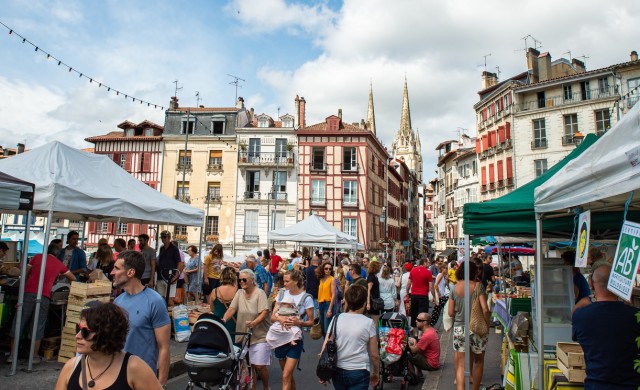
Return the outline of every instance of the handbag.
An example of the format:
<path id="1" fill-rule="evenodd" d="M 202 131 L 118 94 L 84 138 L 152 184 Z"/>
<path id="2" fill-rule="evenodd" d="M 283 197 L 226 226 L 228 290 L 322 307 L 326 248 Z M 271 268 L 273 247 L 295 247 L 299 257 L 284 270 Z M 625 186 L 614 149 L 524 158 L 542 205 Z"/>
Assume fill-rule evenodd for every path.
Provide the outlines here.
<path id="1" fill-rule="evenodd" d="M 381 298 L 372 298 L 371 301 L 371 310 L 377 311 L 380 310 L 384 310 L 384 300 Z"/>
<path id="2" fill-rule="evenodd" d="M 337 369 L 337 363 L 338 359 L 336 338 L 337 338 L 336 326 L 339 315 L 338 313 L 334 318 L 332 325 L 325 340 L 316 369 L 316 374 L 319 379 L 326 382 L 332 378 Z"/>
<path id="3" fill-rule="evenodd" d="M 322 338 L 322 327 L 320 323 L 320 319 L 315 317 L 314 322 L 314 323 L 310 330 L 310 337 L 315 340 Z"/>
<path id="4" fill-rule="evenodd" d="M 481 337 L 486 336 L 489 332 L 489 325 L 485 318 L 482 310 L 482 306 L 480 300 L 479 288 L 476 288 L 475 295 L 472 306 L 470 316 L 470 322 L 469 324 L 471 332 Z M 480 283 L 478 287 L 482 286 Z"/>
<path id="5" fill-rule="evenodd" d="M 447 300 L 446 304 L 444 305 L 443 312 L 443 327 L 445 331 L 445 332 L 450 330 L 453 326 L 454 320 L 454 318 L 449 315 L 448 309 L 450 304 L 451 304 L 451 300 Z"/>

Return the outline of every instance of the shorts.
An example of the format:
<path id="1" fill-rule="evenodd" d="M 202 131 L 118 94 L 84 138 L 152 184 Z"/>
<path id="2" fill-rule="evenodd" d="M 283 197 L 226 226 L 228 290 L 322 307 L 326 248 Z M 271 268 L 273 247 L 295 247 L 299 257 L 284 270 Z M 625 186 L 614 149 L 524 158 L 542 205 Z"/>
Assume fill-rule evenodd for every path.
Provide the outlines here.
<path id="1" fill-rule="evenodd" d="M 409 356 L 409 360 L 413 365 L 421 370 L 432 371 L 438 370 L 440 368 L 436 367 L 432 367 L 427 361 L 425 356 L 421 353 L 415 353 L 417 354 L 410 353 Z"/>
<path id="2" fill-rule="evenodd" d="M 275 357 L 279 360 L 284 360 L 288 358 L 298 360 L 300 360 L 303 350 L 303 340 L 296 340 L 296 345 L 292 345 L 291 343 L 286 344 L 276 348 L 274 350 Z"/>
<path id="3" fill-rule="evenodd" d="M 464 326 L 460 325 L 453 326 L 453 350 L 457 352 L 466 352 L 465 343 L 465 331 Z M 485 352 L 488 340 L 488 335 L 482 337 L 470 332 L 469 339 L 471 352 L 475 354 L 480 354 Z"/>
<path id="4" fill-rule="evenodd" d="M 155 287 L 157 292 L 164 298 L 166 297 L 166 290 L 167 282 L 163 280 L 158 280 Z M 176 283 L 172 283 L 170 287 L 169 296 L 170 298 L 174 298 L 176 295 Z"/>
<path id="5" fill-rule="evenodd" d="M 21 336 L 23 331 L 26 326 L 29 326 L 29 335 L 32 336 L 32 319 L 35 312 L 36 304 L 36 294 L 30 293 L 24 293 L 24 301 L 22 309 L 21 321 L 21 325 L 18 331 L 18 336 Z M 42 296 L 39 313 L 39 317 L 35 340 L 42 340 L 44 337 L 45 327 L 48 315 L 50 299 L 44 296 Z M 15 332 L 16 316 L 14 316 L 14 320 L 10 330 L 10 337 L 14 338 L 16 336 Z"/>
<path id="6" fill-rule="evenodd" d="M 265 366 L 270 366 L 271 362 L 271 350 L 269 345 L 265 342 L 261 342 L 254 344 L 250 345 L 249 350 L 249 361 L 252 365 Z"/>

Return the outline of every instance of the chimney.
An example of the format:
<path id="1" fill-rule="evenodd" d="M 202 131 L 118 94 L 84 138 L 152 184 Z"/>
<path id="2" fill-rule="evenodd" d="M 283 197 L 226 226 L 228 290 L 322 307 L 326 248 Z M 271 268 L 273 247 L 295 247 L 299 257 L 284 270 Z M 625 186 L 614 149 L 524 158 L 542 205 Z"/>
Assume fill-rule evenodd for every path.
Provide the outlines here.
<path id="1" fill-rule="evenodd" d="M 571 62 L 577 74 L 578 73 L 582 73 L 586 71 L 586 67 L 583 61 L 581 61 L 575 58 L 573 58 Z"/>
<path id="2" fill-rule="evenodd" d="M 302 96 L 299 100 L 299 115 L 300 127 L 304 128 L 306 125 L 306 111 L 305 113 L 306 100 Z"/>
<path id="3" fill-rule="evenodd" d="M 299 97 L 297 94 L 294 100 L 294 127 L 297 128 L 299 127 L 300 121 L 299 115 L 300 113 L 300 108 Z"/>
<path id="4" fill-rule="evenodd" d="M 236 108 L 241 109 L 245 108 L 244 107 L 244 101 L 243 97 L 238 97 L 237 100 L 236 104 Z"/>
<path id="5" fill-rule="evenodd" d="M 630 53 L 630 61 L 637 61 L 638 59 L 638 55 L 637 50 L 636 52 L 635 50 Z"/>
<path id="6" fill-rule="evenodd" d="M 360 124 L 360 128 L 365 129 L 366 129 L 366 124 L 364 119 L 361 119 Z"/>
<path id="7" fill-rule="evenodd" d="M 170 100 L 169 109 L 174 110 L 178 108 L 179 107 L 178 103 L 178 99 L 176 96 L 172 96 Z"/>
<path id="8" fill-rule="evenodd" d="M 541 53 L 538 59 L 539 77 L 539 81 L 544 81 L 552 78 L 551 60 L 551 56 L 549 52 Z"/>
<path id="9" fill-rule="evenodd" d="M 199 105 L 199 108 L 203 108 L 206 106 L 203 105 Z"/>
<path id="10" fill-rule="evenodd" d="M 485 89 L 493 86 L 497 84 L 497 77 L 496 73 L 488 72 L 483 70 L 482 75 L 482 89 Z"/>
<path id="11" fill-rule="evenodd" d="M 527 66 L 530 76 L 530 83 L 537 83 L 539 79 L 538 61 L 538 57 L 541 53 L 539 51 L 533 48 L 528 48 L 526 54 Z"/>
<path id="12" fill-rule="evenodd" d="M 341 121 L 342 119 L 342 109 L 340 109 L 342 108 L 338 109 L 338 116 L 340 119 Z"/>
<path id="13" fill-rule="evenodd" d="M 250 121 L 253 121 L 254 119 L 254 110 L 253 106 L 250 110 Z"/>
<path id="14" fill-rule="evenodd" d="M 19 154 L 24 153 L 25 149 L 25 144 L 21 143 L 18 143 L 17 146 L 17 154 Z"/>

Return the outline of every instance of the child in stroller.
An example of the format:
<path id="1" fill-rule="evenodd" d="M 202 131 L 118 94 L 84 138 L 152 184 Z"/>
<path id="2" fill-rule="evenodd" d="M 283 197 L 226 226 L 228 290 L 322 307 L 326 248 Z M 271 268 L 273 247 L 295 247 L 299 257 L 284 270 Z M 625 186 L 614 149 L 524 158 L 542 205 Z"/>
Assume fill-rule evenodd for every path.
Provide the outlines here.
<path id="1" fill-rule="evenodd" d="M 280 346 L 290 343 L 292 345 L 296 345 L 296 340 L 300 340 L 302 337 L 302 331 L 300 327 L 296 326 L 284 327 L 279 321 L 275 321 L 270 327 L 266 336 L 266 341 L 272 349 L 274 349 Z M 297 317 L 299 314 L 298 309 L 292 297 L 289 295 L 281 301 L 278 308 L 278 316 L 290 316 Z"/>
<path id="2" fill-rule="evenodd" d="M 409 372 L 408 361 L 407 343 L 409 328 L 409 323 L 406 316 L 398 313 L 391 312 L 387 312 L 382 314 L 378 322 L 379 343 L 380 355 L 380 381 L 376 388 L 382 390 L 385 383 L 392 383 L 395 377 L 401 377 L 400 389 L 407 389 L 410 383 L 414 381 L 413 375 Z"/>
<path id="3" fill-rule="evenodd" d="M 251 337 L 251 331 L 244 333 L 238 332 L 234 335 L 244 336 L 239 346 L 234 345 L 230 334 L 221 319 L 211 313 L 205 313 L 200 316 L 194 325 L 183 361 L 187 367 L 187 372 L 190 380 L 186 388 L 191 390 L 196 387 L 208 390 L 212 389 L 229 390 L 239 390 L 249 388 L 252 381 L 251 374 L 246 359 Z"/>

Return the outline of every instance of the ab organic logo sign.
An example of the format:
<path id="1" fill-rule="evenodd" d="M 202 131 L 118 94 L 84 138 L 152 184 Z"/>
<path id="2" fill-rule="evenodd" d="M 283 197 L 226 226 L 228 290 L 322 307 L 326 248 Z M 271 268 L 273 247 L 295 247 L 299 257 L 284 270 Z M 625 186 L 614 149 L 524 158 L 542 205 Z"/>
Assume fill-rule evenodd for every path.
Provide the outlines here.
<path id="1" fill-rule="evenodd" d="M 620 236 L 607 288 L 616 295 L 628 301 L 629 301 L 632 292 L 634 279 L 640 259 L 640 224 L 625 221 Z"/>

